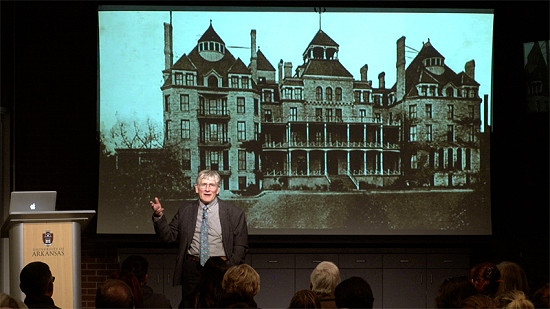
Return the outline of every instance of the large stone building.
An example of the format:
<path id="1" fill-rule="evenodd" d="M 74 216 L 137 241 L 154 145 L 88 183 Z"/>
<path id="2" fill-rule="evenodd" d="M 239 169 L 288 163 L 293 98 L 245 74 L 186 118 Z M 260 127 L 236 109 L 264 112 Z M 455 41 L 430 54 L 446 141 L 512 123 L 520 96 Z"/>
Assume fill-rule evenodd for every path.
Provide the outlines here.
<path id="1" fill-rule="evenodd" d="M 221 171 L 224 190 L 236 192 L 254 185 L 260 189 L 281 188 L 326 188 L 337 182 L 350 188 L 385 187 L 393 184 L 445 186 L 466 185 L 477 181 L 480 169 L 480 108 L 479 85 L 475 80 L 475 64 L 473 60 L 465 64 L 465 71 L 457 74 L 445 64 L 445 58 L 427 41 L 406 69 L 405 64 L 405 37 L 397 39 L 397 80 L 391 89 L 386 87 L 384 71 L 379 74 L 377 89 L 368 78 L 368 65 L 360 67 L 361 78 L 357 81 L 338 59 L 339 45 L 322 30 L 318 31 L 303 52 L 303 63 L 294 70 L 292 63 L 279 61 L 277 71 L 256 45 L 256 30 L 251 30 L 251 58 L 248 66 L 240 59 L 235 59 L 211 24 L 192 51 L 173 63 L 172 29 L 170 24 L 165 24 L 165 63 L 163 92 L 164 98 L 165 147 L 174 147 L 180 154 L 183 169 L 193 178 L 199 170 L 207 168 Z"/>

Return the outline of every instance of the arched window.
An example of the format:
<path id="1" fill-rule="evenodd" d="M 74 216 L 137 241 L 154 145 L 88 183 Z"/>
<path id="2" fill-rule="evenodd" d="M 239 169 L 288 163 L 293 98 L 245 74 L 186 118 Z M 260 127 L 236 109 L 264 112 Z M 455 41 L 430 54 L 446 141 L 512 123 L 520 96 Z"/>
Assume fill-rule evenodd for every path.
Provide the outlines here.
<path id="1" fill-rule="evenodd" d="M 327 87 L 326 90 L 326 100 L 328 101 L 332 101 L 332 89 L 331 87 Z"/>
<path id="2" fill-rule="evenodd" d="M 323 99 L 323 91 L 321 87 L 320 86 L 316 88 L 316 100 L 318 101 L 322 101 Z"/>
<path id="3" fill-rule="evenodd" d="M 208 79 L 208 87 L 210 87 L 217 88 L 218 86 L 218 80 L 215 76 L 211 75 Z"/>
<path id="4" fill-rule="evenodd" d="M 335 97 L 336 101 L 342 101 L 342 88 L 338 87 L 337 87 L 335 91 Z"/>
<path id="5" fill-rule="evenodd" d="M 446 89 L 446 96 L 449 97 L 454 97 L 454 89 L 451 87 L 450 87 Z"/>

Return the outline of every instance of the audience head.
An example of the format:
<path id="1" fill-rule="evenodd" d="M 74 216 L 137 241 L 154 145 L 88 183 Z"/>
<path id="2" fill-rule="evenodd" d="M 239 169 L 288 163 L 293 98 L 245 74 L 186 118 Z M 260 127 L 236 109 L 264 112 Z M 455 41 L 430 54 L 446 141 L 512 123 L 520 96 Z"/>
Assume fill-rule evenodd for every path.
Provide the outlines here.
<path id="1" fill-rule="evenodd" d="M 493 298 L 487 295 L 481 294 L 476 294 L 465 299 L 463 303 L 461 308 L 466 309 L 492 309 L 497 308 L 498 305 Z"/>
<path id="2" fill-rule="evenodd" d="M 55 279 L 52 275 L 49 266 L 45 263 L 37 261 L 38 262 L 32 262 L 28 264 L 21 270 L 20 277 L 20 287 L 21 291 L 27 295 L 35 296 L 39 296 L 46 295 L 51 297 L 53 294 L 53 283 Z"/>
<path id="3" fill-rule="evenodd" d="M 500 308 L 515 309 L 533 309 L 535 308 L 532 302 L 528 299 L 523 291 L 515 290 L 509 290 L 495 296 L 495 300 Z"/>
<path id="4" fill-rule="evenodd" d="M 260 276 L 250 265 L 246 264 L 241 264 L 232 266 L 228 269 L 224 275 L 222 282 L 222 287 L 227 294 L 234 294 L 243 297 L 248 298 L 252 298 L 259 293 L 260 289 Z"/>
<path id="5" fill-rule="evenodd" d="M 131 289 L 133 298 L 133 302 L 136 307 L 139 308 L 143 307 L 143 294 L 142 290 L 141 285 L 137 277 L 131 272 L 120 270 L 122 271 L 117 271 L 113 273 L 110 277 L 110 279 L 117 279 L 122 281 L 126 283 Z"/>
<path id="6" fill-rule="evenodd" d="M 16 299 L 5 293 L 1 293 L 0 296 L 0 308 L 17 308 L 26 309 L 28 308 L 24 303 L 23 301 Z"/>
<path id="7" fill-rule="evenodd" d="M 121 266 L 121 270 L 133 273 L 136 276 L 140 283 L 142 285 L 146 284 L 148 272 L 148 261 L 143 256 L 133 255 L 128 257 L 122 262 Z"/>
<path id="8" fill-rule="evenodd" d="M 490 262 L 486 262 L 475 265 L 470 272 L 470 277 L 472 281 L 478 292 L 478 293 L 491 296 L 495 295 L 499 287 L 500 283 L 500 272 L 495 264 Z"/>
<path id="9" fill-rule="evenodd" d="M 459 308 L 467 297 L 474 295 L 478 293 L 472 282 L 465 276 L 459 276 L 446 279 L 441 285 L 439 289 L 439 293 L 435 300 L 437 308 Z"/>
<path id="10" fill-rule="evenodd" d="M 498 293 L 503 293 L 507 291 L 514 290 L 519 290 L 525 293 L 529 293 L 529 286 L 526 274 L 523 268 L 519 264 L 512 262 L 508 261 L 504 261 L 496 265 L 500 272 L 500 276 L 501 282 L 499 286 Z"/>
<path id="11" fill-rule="evenodd" d="M 359 277 L 351 277 L 347 279 L 342 281 L 335 289 L 335 301 L 338 308 L 372 308 L 374 300 L 372 291 L 370 285 L 363 278 Z"/>
<path id="12" fill-rule="evenodd" d="M 538 289 L 533 293 L 532 298 L 533 303 L 535 306 L 535 308 L 550 308 L 550 283 L 546 283 L 545 285 Z"/>
<path id="13" fill-rule="evenodd" d="M 317 265 L 310 275 L 310 280 L 311 290 L 319 294 L 324 295 L 328 295 L 333 294 L 336 287 L 341 281 L 340 272 L 338 267 L 334 263 L 327 261 L 323 261 Z"/>
<path id="14" fill-rule="evenodd" d="M 297 308 L 310 308 L 312 309 L 317 308 L 321 308 L 321 305 L 316 293 L 311 290 L 302 289 L 296 292 L 292 298 L 289 305 L 288 309 Z"/>
<path id="15" fill-rule="evenodd" d="M 134 300 L 132 290 L 124 281 L 117 279 L 108 279 L 97 289 L 96 296 L 96 308 L 134 308 Z"/>

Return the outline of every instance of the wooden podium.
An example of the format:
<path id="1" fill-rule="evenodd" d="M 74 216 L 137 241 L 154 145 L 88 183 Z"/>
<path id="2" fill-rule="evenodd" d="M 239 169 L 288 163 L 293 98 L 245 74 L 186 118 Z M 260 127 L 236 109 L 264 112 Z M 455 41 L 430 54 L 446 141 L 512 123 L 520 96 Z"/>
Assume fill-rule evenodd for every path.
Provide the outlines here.
<path id="1" fill-rule="evenodd" d="M 1 237 L 9 237 L 10 290 L 11 296 L 24 300 L 25 296 L 19 287 L 19 275 L 24 266 L 31 262 L 40 261 L 49 265 L 52 274 L 55 278 L 53 298 L 56 305 L 61 308 L 82 308 L 81 293 L 81 232 L 95 214 L 95 211 L 85 211 L 59 211 L 28 213 L 19 212 L 11 213 L 7 218 L 2 227 L 1 232 Z"/>

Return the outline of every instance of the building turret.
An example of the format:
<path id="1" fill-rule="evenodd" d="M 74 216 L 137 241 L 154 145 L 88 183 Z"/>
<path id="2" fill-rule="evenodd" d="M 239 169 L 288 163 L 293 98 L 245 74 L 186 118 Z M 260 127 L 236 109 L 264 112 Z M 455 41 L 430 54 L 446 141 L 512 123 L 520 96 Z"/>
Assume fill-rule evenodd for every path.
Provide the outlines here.
<path id="1" fill-rule="evenodd" d="M 208 61 L 215 62 L 221 60 L 224 56 L 226 51 L 224 42 L 219 36 L 213 28 L 211 20 L 210 22 L 210 26 L 203 35 L 198 41 L 198 50 L 201 57 Z"/>

